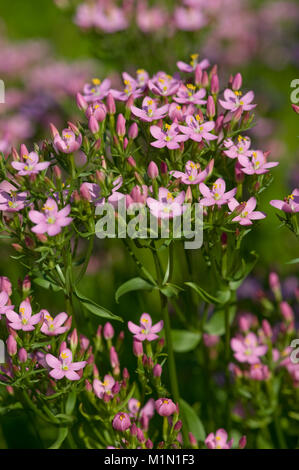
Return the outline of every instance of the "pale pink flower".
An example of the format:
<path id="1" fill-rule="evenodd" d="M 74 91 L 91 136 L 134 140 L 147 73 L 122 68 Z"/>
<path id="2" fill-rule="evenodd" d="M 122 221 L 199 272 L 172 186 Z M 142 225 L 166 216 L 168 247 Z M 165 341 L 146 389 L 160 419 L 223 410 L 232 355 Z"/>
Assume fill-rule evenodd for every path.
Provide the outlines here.
<path id="1" fill-rule="evenodd" d="M 152 326 L 152 320 L 149 314 L 143 312 L 140 319 L 140 324 L 139 326 L 135 324 L 130 321 L 128 323 L 128 328 L 130 332 L 134 334 L 134 338 L 139 341 L 152 341 L 158 339 L 158 335 L 155 333 L 159 333 L 162 329 L 164 324 L 162 320 Z"/>
<path id="2" fill-rule="evenodd" d="M 40 321 L 42 317 L 40 313 L 32 315 L 32 308 L 29 300 L 24 300 L 26 301 L 21 302 L 19 309 L 19 314 L 11 310 L 6 312 L 6 318 L 8 319 L 10 327 L 15 330 L 32 331 L 34 330 L 34 326 Z"/>
<path id="3" fill-rule="evenodd" d="M 45 358 L 47 365 L 52 369 L 49 374 L 52 377 L 57 380 L 59 380 L 65 377 L 70 380 L 80 380 L 80 375 L 76 371 L 83 369 L 87 363 L 86 361 L 76 362 L 72 362 L 72 351 L 66 348 L 61 351 L 58 358 L 57 358 L 51 354 L 47 354 Z"/>

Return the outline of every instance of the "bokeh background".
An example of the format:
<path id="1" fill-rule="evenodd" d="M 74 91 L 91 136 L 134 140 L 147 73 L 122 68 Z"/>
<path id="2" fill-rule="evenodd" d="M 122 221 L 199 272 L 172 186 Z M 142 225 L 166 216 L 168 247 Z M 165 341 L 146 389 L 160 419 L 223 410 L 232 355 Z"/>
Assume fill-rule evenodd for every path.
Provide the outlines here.
<path id="1" fill-rule="evenodd" d="M 253 89 L 256 94 L 257 112 L 256 119 L 258 124 L 250 133 L 256 148 L 271 151 L 271 159 L 281 163 L 273 172 L 274 178 L 272 185 L 262 194 L 261 209 L 267 213 L 267 220 L 246 238 L 246 250 L 254 250 L 261 256 L 253 274 L 261 288 L 266 287 L 268 273 L 273 269 L 283 277 L 297 278 L 297 267 L 290 260 L 298 257 L 298 244 L 294 235 L 280 225 L 274 209 L 268 204 L 271 199 L 281 199 L 299 185 L 299 118 L 291 109 L 291 81 L 299 77 L 299 1 L 244 1 L 250 8 L 251 16 L 244 15 L 236 5 L 244 2 L 239 0 L 229 9 L 223 8 L 215 24 L 201 30 L 188 33 L 179 31 L 176 35 L 162 39 L 151 39 L 145 33 L 141 38 L 126 32 L 107 38 L 94 32 L 84 33 L 75 25 L 69 12 L 58 9 L 52 0 L 16 0 L 12 2 L 1 0 L 0 5 L 0 77 L 6 84 L 6 103 L 0 105 L 0 151 L 8 152 L 10 147 L 25 142 L 30 146 L 34 142 L 49 137 L 48 123 L 52 122 L 61 127 L 69 120 L 76 120 L 77 114 L 74 96 L 91 77 L 111 75 L 114 81 L 125 65 L 127 70 L 147 67 L 151 73 L 163 67 L 173 74 L 177 60 L 189 61 L 187 55 L 194 52 L 219 64 L 219 75 L 228 79 L 231 74 L 242 72 L 244 89 Z M 130 261 L 120 241 L 98 242 L 87 273 L 82 282 L 81 292 L 125 318 L 137 319 L 142 311 L 149 311 L 157 319 L 159 314 L 158 300 L 146 294 L 124 296 L 119 305 L 114 302 L 114 294 L 117 287 L 136 274 L 134 265 Z M 38 446 L 38 439 L 26 417 L 15 416 L 1 418 L 0 447 L 11 447 L 22 438 L 24 447 Z M 10 244 L 0 241 L 0 274 L 8 276 L 15 283 L 27 273 L 9 257 L 14 254 Z M 55 313 L 63 310 L 63 298 L 38 289 L 38 297 L 44 308 Z M 177 356 L 179 370 L 185 368 L 185 377 L 180 378 L 186 384 L 194 372 L 191 358 Z M 193 403 L 200 394 L 200 383 L 185 389 L 183 395 Z M 180 268 L 178 259 L 177 270 L 179 275 Z"/>

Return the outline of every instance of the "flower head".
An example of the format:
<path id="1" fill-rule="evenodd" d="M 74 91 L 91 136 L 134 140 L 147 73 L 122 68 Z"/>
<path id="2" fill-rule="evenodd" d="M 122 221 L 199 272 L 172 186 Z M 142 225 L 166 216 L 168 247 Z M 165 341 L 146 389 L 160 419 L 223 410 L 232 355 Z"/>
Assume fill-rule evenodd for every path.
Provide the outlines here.
<path id="1" fill-rule="evenodd" d="M 299 212 L 299 189 L 294 189 L 292 193 L 283 200 L 272 200 L 271 199 L 270 204 L 277 209 L 281 210 L 287 213 L 295 213 Z"/>
<path id="2" fill-rule="evenodd" d="M 19 314 L 11 310 L 6 311 L 6 316 L 9 322 L 9 326 L 14 330 L 33 331 L 35 326 L 41 319 L 41 314 L 39 313 L 32 316 L 32 308 L 29 299 L 28 299 L 20 303 Z"/>
<path id="3" fill-rule="evenodd" d="M 80 133 L 77 137 L 75 134 L 71 129 L 64 129 L 61 134 L 57 133 L 55 134 L 54 139 L 54 147 L 57 152 L 61 152 L 67 154 L 73 153 L 74 152 L 80 148 L 82 143 L 82 136 Z"/>
<path id="4" fill-rule="evenodd" d="M 242 209 L 241 213 L 232 219 L 233 222 L 239 222 L 240 225 L 250 225 L 252 224 L 252 220 L 257 220 L 265 218 L 267 216 L 263 212 L 257 211 L 254 210 L 256 206 L 257 200 L 253 197 L 251 197 L 245 204 L 244 208 Z M 239 207 L 240 203 L 234 198 L 232 198 L 228 203 L 229 208 L 232 212 L 233 211 Z"/>
<path id="5" fill-rule="evenodd" d="M 22 162 L 14 161 L 11 164 L 14 169 L 18 170 L 18 175 L 23 176 L 40 173 L 39 172 L 48 168 L 50 164 L 50 162 L 39 162 L 39 157 L 37 153 L 35 152 L 31 152 L 27 155 L 23 155 L 23 159 L 26 162 Z"/>
<path id="6" fill-rule="evenodd" d="M 173 171 L 169 173 L 175 178 L 179 178 L 183 184 L 190 185 L 201 183 L 203 181 L 212 173 L 214 165 L 214 160 L 212 159 L 204 170 L 202 171 L 199 163 L 195 163 L 192 161 L 187 161 L 185 168 L 185 173 L 178 171 Z"/>
<path id="7" fill-rule="evenodd" d="M 150 209 L 151 214 L 158 218 L 163 219 L 169 219 L 174 217 L 179 216 L 186 210 L 186 206 L 183 205 L 185 198 L 185 192 L 183 191 L 174 197 L 172 193 L 166 188 L 159 188 L 158 200 L 148 197 L 147 200 L 147 204 Z"/>
<path id="8" fill-rule="evenodd" d="M 246 335 L 246 338 L 233 338 L 231 341 L 231 347 L 234 352 L 234 356 L 240 363 L 246 362 L 252 364 L 260 363 L 260 357 L 265 355 L 268 349 L 267 345 L 259 345 L 257 336 L 251 332 Z"/>
<path id="9" fill-rule="evenodd" d="M 68 326 L 63 326 L 68 317 L 66 313 L 64 312 L 63 312 L 59 314 L 54 318 L 50 315 L 48 311 L 43 309 L 39 313 L 44 316 L 43 317 L 44 321 L 41 328 L 41 332 L 48 336 L 54 336 L 62 334 L 68 331 Z"/>
<path id="10" fill-rule="evenodd" d="M 149 314 L 143 313 L 140 318 L 140 324 L 139 326 L 135 324 L 130 321 L 128 323 L 128 328 L 130 332 L 134 334 L 134 339 L 141 341 L 152 341 L 158 339 L 158 335 L 155 333 L 159 333 L 163 327 L 163 320 L 160 321 L 154 325 L 152 325 L 152 320 Z"/>
<path id="11" fill-rule="evenodd" d="M 231 448 L 233 443 L 233 439 L 232 439 L 228 442 L 227 443 L 228 436 L 227 432 L 223 429 L 218 429 L 214 435 L 214 433 L 210 433 L 207 437 L 205 441 L 206 446 L 210 449 L 229 449 Z"/>
<path id="12" fill-rule="evenodd" d="M 47 365 L 52 369 L 50 372 L 50 376 L 57 380 L 59 380 L 65 377 L 70 380 L 80 380 L 80 375 L 76 372 L 84 368 L 86 364 L 86 361 L 76 362 L 72 362 L 73 357 L 70 349 L 64 348 L 60 353 L 58 358 L 57 358 L 51 354 L 47 354 L 45 358 Z"/>
<path id="13" fill-rule="evenodd" d="M 166 417 L 170 416 L 177 411 L 177 408 L 175 404 L 171 399 L 165 398 L 159 398 L 155 403 L 155 408 L 157 412 L 160 416 L 166 416 Z"/>
<path id="14" fill-rule="evenodd" d="M 226 188 L 226 183 L 222 178 L 218 178 L 213 185 L 211 190 L 204 183 L 200 183 L 199 188 L 201 193 L 203 194 L 204 198 L 200 200 L 200 203 L 205 206 L 211 206 L 216 205 L 220 206 L 224 204 L 227 204 L 230 199 L 234 197 L 237 191 L 237 188 L 232 189 L 231 191 L 225 192 Z"/>
<path id="15" fill-rule="evenodd" d="M 197 142 L 201 142 L 203 139 L 207 141 L 214 140 L 218 137 L 209 132 L 215 128 L 215 123 L 212 121 L 207 122 L 203 122 L 200 115 L 194 116 L 187 116 L 186 121 L 187 126 L 179 125 L 179 130 L 189 138 Z"/>
<path id="16" fill-rule="evenodd" d="M 131 421 L 129 415 L 126 413 L 121 412 L 117 413 L 113 419 L 112 425 L 114 429 L 115 429 L 122 432 L 127 430 L 131 425 Z"/>
<path id="17" fill-rule="evenodd" d="M 29 218 L 32 222 L 36 224 L 31 230 L 35 233 L 40 234 L 44 234 L 46 233 L 50 236 L 54 236 L 61 232 L 61 228 L 67 226 L 72 222 L 72 218 L 68 217 L 71 209 L 70 205 L 65 206 L 63 209 L 59 210 L 56 202 L 53 198 L 48 198 L 42 209 L 42 213 L 32 209 L 29 213 Z"/>
<path id="18" fill-rule="evenodd" d="M 98 398 L 102 399 L 104 395 L 104 394 L 111 395 L 112 395 L 112 389 L 115 383 L 115 382 L 114 378 L 110 375 L 108 375 L 108 374 L 104 376 L 104 380 L 102 382 L 98 379 L 94 379 L 93 384 L 93 388 L 95 393 Z"/>
<path id="19" fill-rule="evenodd" d="M 151 142 L 152 146 L 159 148 L 167 147 L 169 149 L 177 149 L 181 146 L 179 144 L 184 141 L 188 140 L 188 136 L 179 134 L 179 130 L 177 125 L 178 124 L 174 123 L 170 125 L 166 124 L 164 131 L 161 127 L 155 125 L 150 127 L 150 131 L 153 137 L 158 140 Z"/>
<path id="20" fill-rule="evenodd" d="M 241 91 L 233 91 L 230 89 L 226 89 L 224 92 L 224 100 L 219 100 L 219 102 L 223 108 L 232 112 L 237 111 L 241 106 L 244 111 L 249 111 L 255 108 L 257 104 L 251 104 L 254 98 L 254 94 L 253 91 L 250 91 L 243 96 Z"/>

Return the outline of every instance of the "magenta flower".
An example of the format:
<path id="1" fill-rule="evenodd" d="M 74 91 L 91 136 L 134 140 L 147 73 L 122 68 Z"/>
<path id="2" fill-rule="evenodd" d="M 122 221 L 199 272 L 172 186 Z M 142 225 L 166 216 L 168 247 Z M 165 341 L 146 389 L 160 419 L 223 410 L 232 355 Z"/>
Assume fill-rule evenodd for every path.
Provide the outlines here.
<path id="1" fill-rule="evenodd" d="M 214 160 L 212 159 L 204 170 L 202 171 L 199 163 L 195 163 L 192 161 L 187 161 L 185 168 L 185 173 L 178 171 L 171 171 L 170 174 L 175 178 L 179 178 L 183 184 L 191 185 L 200 183 L 203 181 L 212 173 L 214 165 Z"/>
<path id="2" fill-rule="evenodd" d="M 116 6 L 109 2 L 108 6 L 105 5 L 106 2 L 99 2 L 94 12 L 93 23 L 95 27 L 107 33 L 114 33 L 126 29 L 128 26 L 128 22 L 123 9 Z"/>
<path id="3" fill-rule="evenodd" d="M 74 152 L 80 148 L 82 143 L 82 135 L 76 136 L 74 132 L 70 129 L 65 129 L 62 131 L 62 135 L 61 137 L 57 131 L 57 134 L 54 130 L 55 134 L 54 139 L 54 147 L 57 153 L 61 152 L 64 153 L 69 154 Z"/>
<path id="4" fill-rule="evenodd" d="M 167 417 L 171 415 L 177 411 L 177 408 L 175 404 L 171 399 L 165 398 L 159 398 L 159 399 L 155 401 L 155 408 L 157 412 L 160 416 Z"/>
<path id="5" fill-rule="evenodd" d="M 35 326 L 41 319 L 41 314 L 39 313 L 32 316 L 32 310 L 31 305 L 29 300 L 24 300 L 26 301 L 21 302 L 19 309 L 19 314 L 11 310 L 6 312 L 6 316 L 9 322 L 9 326 L 14 330 L 33 331 Z"/>
<path id="6" fill-rule="evenodd" d="M 233 91 L 230 89 L 226 89 L 224 92 L 224 100 L 219 100 L 219 102 L 223 108 L 232 112 L 236 111 L 240 106 L 245 111 L 249 111 L 255 108 L 257 104 L 251 104 L 254 98 L 254 94 L 253 91 L 250 91 L 243 96 L 241 91 Z"/>
<path id="7" fill-rule="evenodd" d="M 137 80 L 127 73 L 125 71 L 122 75 L 124 84 L 124 90 L 120 91 L 112 89 L 111 94 L 114 98 L 120 101 L 127 101 L 130 96 L 131 96 L 135 99 L 141 96 L 146 85 L 146 72 L 143 74 L 137 74 Z"/>
<path id="8" fill-rule="evenodd" d="M 83 198 L 91 202 L 96 206 L 102 205 L 103 204 L 105 200 L 101 195 L 101 189 L 99 185 L 95 183 L 83 182 L 80 188 L 80 192 Z"/>
<path id="9" fill-rule="evenodd" d="M 235 145 L 231 139 L 224 141 L 224 143 L 225 147 L 229 149 L 224 151 L 224 154 L 230 158 L 233 159 L 239 158 L 241 156 L 248 157 L 252 155 L 252 151 L 249 150 L 251 145 L 251 141 L 249 137 L 244 136 L 246 137 L 238 136 L 238 141 Z"/>
<path id="10" fill-rule="evenodd" d="M 295 213 L 299 212 L 299 189 L 294 189 L 291 195 L 287 196 L 284 201 L 280 200 L 271 200 L 270 203 L 272 206 L 287 213 Z"/>
<path id="11" fill-rule="evenodd" d="M 232 219 L 233 222 L 239 222 L 241 226 L 242 225 L 250 225 L 252 224 L 252 220 L 257 220 L 265 218 L 266 216 L 267 215 L 262 212 L 258 211 L 254 211 L 255 208 L 257 203 L 256 198 L 252 197 L 245 203 L 245 207 L 242 209 L 241 213 Z M 238 208 L 241 204 L 234 198 L 232 198 L 228 203 L 229 208 L 232 212 L 233 211 Z"/>
<path id="12" fill-rule="evenodd" d="M 115 430 L 120 431 L 122 432 L 127 430 L 131 425 L 131 423 L 129 415 L 126 413 L 121 412 L 117 413 L 113 419 L 112 425 Z"/>
<path id="13" fill-rule="evenodd" d="M 176 149 L 180 147 L 179 143 L 188 140 L 188 136 L 184 135 L 180 135 L 178 132 L 178 127 L 176 123 L 170 125 L 166 124 L 165 126 L 165 130 L 161 129 L 160 127 L 155 125 L 150 127 L 150 131 L 153 137 L 158 140 L 151 142 L 151 145 L 158 148 L 162 148 L 166 146 L 169 149 Z"/>
<path id="14" fill-rule="evenodd" d="M 200 29 L 205 25 L 207 20 L 200 9 L 196 8 L 179 7 L 174 10 L 174 18 L 175 24 L 178 29 L 185 31 L 196 31 Z"/>
<path id="15" fill-rule="evenodd" d="M 246 174 L 250 175 L 257 174 L 264 174 L 268 172 L 270 168 L 277 166 L 280 163 L 276 162 L 271 162 L 267 163 L 267 161 L 262 151 L 252 152 L 252 157 L 251 159 L 246 156 L 240 155 L 238 159 L 242 166 L 241 171 Z"/>
<path id="16" fill-rule="evenodd" d="M 39 212 L 35 210 L 31 210 L 29 213 L 29 218 L 32 222 L 36 224 L 31 230 L 35 233 L 40 234 L 44 234 L 46 233 L 50 236 L 54 236 L 61 232 L 61 228 L 66 226 L 70 224 L 73 219 L 68 216 L 71 209 L 70 205 L 65 206 L 64 208 L 59 211 L 57 204 L 54 199 L 48 198 L 45 204 L 42 209 L 43 212 Z"/>
<path id="17" fill-rule="evenodd" d="M 202 105 L 207 103 L 207 101 L 202 99 L 204 98 L 206 94 L 206 90 L 204 88 L 200 88 L 197 92 L 196 90 L 196 86 L 192 84 L 186 84 L 188 85 L 181 84 L 177 92 L 176 96 L 174 96 L 173 100 L 180 104 L 191 104 Z"/>
<path id="18" fill-rule="evenodd" d="M 23 159 L 27 162 L 23 162 L 13 161 L 11 164 L 14 169 L 18 170 L 18 175 L 22 176 L 39 173 L 39 172 L 48 168 L 50 164 L 50 162 L 39 162 L 39 157 L 37 153 L 35 152 L 30 152 L 29 155 L 23 155 Z"/>
<path id="19" fill-rule="evenodd" d="M 156 334 L 162 330 L 164 324 L 162 320 L 152 326 L 152 320 L 149 314 L 143 313 L 140 318 L 140 324 L 139 326 L 135 324 L 130 321 L 128 323 L 128 328 L 130 332 L 134 334 L 134 339 L 141 341 L 152 341 L 158 339 L 158 335 Z"/>
<path id="20" fill-rule="evenodd" d="M 14 305 L 10 305 L 6 303 L 9 301 L 9 296 L 7 292 L 3 290 L 3 291 L 0 292 L 0 320 L 3 313 L 4 315 L 8 312 L 6 311 L 13 311 Z"/>
<path id="21" fill-rule="evenodd" d="M 231 448 L 233 443 L 233 439 L 232 439 L 228 442 L 227 443 L 228 436 L 227 432 L 223 429 L 218 429 L 214 435 L 214 433 L 210 433 L 207 437 L 205 441 L 206 446 L 210 449 L 229 449 Z"/>
<path id="22" fill-rule="evenodd" d="M 212 121 L 206 122 L 202 122 L 201 117 L 198 115 L 194 116 L 187 116 L 186 121 L 187 126 L 178 125 L 180 131 L 187 135 L 187 139 L 188 137 L 197 142 L 201 142 L 204 139 L 208 141 L 217 139 L 218 137 L 209 132 L 215 128 L 215 123 Z"/>
<path id="23" fill-rule="evenodd" d="M 107 109 L 104 103 L 103 103 L 99 101 L 95 101 L 88 105 L 88 106 L 86 110 L 86 116 L 89 120 L 92 116 L 99 122 L 103 122 L 105 118 L 107 113 Z"/>
<path id="24" fill-rule="evenodd" d="M 69 327 L 67 326 L 62 326 L 65 321 L 67 320 L 68 316 L 65 312 L 63 312 L 59 314 L 54 318 L 52 318 L 52 317 L 47 310 L 44 309 L 40 311 L 40 313 L 43 317 L 44 321 L 41 328 L 41 332 L 46 335 L 49 336 L 54 336 L 62 334 L 68 331 Z"/>
<path id="25" fill-rule="evenodd" d="M 52 369 L 49 374 L 53 379 L 59 380 L 65 377 L 70 380 L 80 380 L 80 375 L 76 371 L 83 369 L 87 363 L 86 361 L 76 362 L 72 362 L 72 351 L 66 348 L 61 351 L 59 355 L 59 359 L 51 354 L 47 354 L 45 358 L 47 365 Z"/>
<path id="26" fill-rule="evenodd" d="M 234 352 L 234 356 L 237 361 L 243 363 L 255 364 L 260 362 L 260 357 L 265 355 L 268 349 L 268 345 L 259 345 L 257 336 L 251 332 L 247 334 L 245 338 L 232 338 L 231 343 L 231 347 Z"/>
<path id="27" fill-rule="evenodd" d="M 156 95 L 163 96 L 172 96 L 177 92 L 180 85 L 180 80 L 168 75 L 164 72 L 160 72 L 154 76 L 150 81 L 149 79 L 148 85 L 149 89 Z"/>
<path id="28" fill-rule="evenodd" d="M 99 379 L 94 379 L 93 384 L 93 388 L 95 393 L 98 398 L 102 399 L 104 395 L 104 394 L 111 395 L 112 395 L 112 389 L 115 384 L 115 380 L 112 376 L 108 374 L 104 376 L 104 381 L 100 381 Z"/>
<path id="29" fill-rule="evenodd" d="M 263 381 L 268 379 L 270 375 L 270 372 L 268 367 L 269 366 L 258 363 L 257 363 L 250 365 L 249 377 L 253 380 Z"/>
<path id="30" fill-rule="evenodd" d="M 211 191 L 204 183 L 200 183 L 199 187 L 200 191 L 204 197 L 200 202 L 204 206 L 211 206 L 215 205 L 220 206 L 224 204 L 227 204 L 230 199 L 234 197 L 237 191 L 237 188 L 232 189 L 231 191 L 225 192 L 226 188 L 226 184 L 224 180 L 220 178 L 218 178 L 213 185 Z"/>
<path id="31" fill-rule="evenodd" d="M 189 73 L 193 72 L 196 68 L 198 66 L 203 70 L 209 67 L 210 63 L 208 59 L 203 59 L 203 60 L 199 62 L 198 60 L 199 54 L 193 54 L 189 57 L 191 58 L 190 64 L 181 61 L 177 62 L 177 66 L 180 70 L 184 72 Z"/>
<path id="32" fill-rule="evenodd" d="M 183 191 L 179 193 L 175 198 L 172 193 L 168 191 L 168 189 L 161 187 L 158 194 L 158 200 L 151 198 L 147 198 L 147 204 L 150 209 L 151 214 L 158 218 L 167 219 L 179 216 L 186 210 L 186 206 L 183 205 L 185 198 L 185 192 Z"/>
<path id="33" fill-rule="evenodd" d="M 141 404 L 140 401 L 134 398 L 131 398 L 128 403 L 128 408 L 130 413 L 130 417 L 137 417 L 138 414 L 140 409 Z"/>
<path id="34" fill-rule="evenodd" d="M 142 109 L 138 108 L 134 106 L 131 107 L 131 111 L 135 116 L 139 117 L 142 121 L 151 122 L 155 120 L 161 119 L 164 118 L 167 113 L 169 106 L 168 104 L 165 105 L 159 108 L 158 109 L 156 101 L 149 97 L 145 97 L 143 100 L 142 105 Z"/>
<path id="35" fill-rule="evenodd" d="M 108 79 L 103 80 L 103 82 L 97 78 L 93 78 L 91 84 L 85 84 L 84 88 L 83 89 L 83 95 L 86 101 L 90 103 L 90 102 L 99 101 L 105 98 L 108 94 L 110 90 L 111 84 L 110 80 Z"/>
<path id="36" fill-rule="evenodd" d="M 2 190 L 0 188 L 0 211 L 11 212 L 17 212 L 23 209 L 27 204 L 27 192 L 22 192 L 18 193 L 16 190 L 12 189 Z M 12 184 L 10 186 L 13 188 Z"/>

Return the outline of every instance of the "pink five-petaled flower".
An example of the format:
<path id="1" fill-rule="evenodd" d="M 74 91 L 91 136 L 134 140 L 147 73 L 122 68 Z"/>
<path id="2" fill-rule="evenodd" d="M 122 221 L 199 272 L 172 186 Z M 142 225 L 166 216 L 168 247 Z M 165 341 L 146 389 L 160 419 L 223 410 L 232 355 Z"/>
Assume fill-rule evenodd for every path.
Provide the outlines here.
<path id="1" fill-rule="evenodd" d="M 11 212 L 17 212 L 23 209 L 27 202 L 26 200 L 27 196 L 27 192 L 22 192 L 18 193 L 11 184 L 0 189 L 0 211 Z"/>
<path id="2" fill-rule="evenodd" d="M 14 306 L 15 305 L 7 305 L 8 299 L 9 301 L 9 296 L 7 292 L 3 290 L 3 291 L 0 292 L 0 320 L 2 314 L 6 314 L 8 310 L 13 310 Z"/>
<path id="3" fill-rule="evenodd" d="M 40 234 L 44 234 L 46 233 L 50 236 L 54 236 L 61 232 L 61 228 L 66 226 L 70 224 L 73 219 L 68 216 L 71 209 L 70 205 L 65 206 L 64 208 L 59 211 L 57 204 L 54 199 L 48 198 L 45 204 L 42 209 L 43 212 L 39 212 L 35 210 L 31 210 L 29 213 L 29 218 L 32 222 L 36 224 L 31 230 L 35 233 Z"/>
<path id="4" fill-rule="evenodd" d="M 57 133 L 54 128 L 54 147 L 57 152 L 61 152 L 67 154 L 73 153 L 74 152 L 80 148 L 82 143 L 82 136 L 80 133 L 77 137 L 75 134 L 71 129 L 64 129 L 61 134 L 61 137 L 57 130 Z"/>
<path id="5" fill-rule="evenodd" d="M 152 93 L 156 95 L 163 96 L 169 96 L 174 95 L 177 91 L 180 85 L 180 80 L 168 75 L 164 72 L 159 72 L 148 82 L 148 86 Z"/>
<path id="6" fill-rule="evenodd" d="M 95 393 L 98 398 L 102 399 L 104 395 L 104 394 L 111 395 L 112 393 L 112 389 L 115 383 L 115 382 L 114 378 L 110 375 L 108 375 L 108 374 L 104 376 L 104 381 L 100 381 L 99 379 L 94 379 L 93 384 L 93 388 Z"/>
<path id="7" fill-rule="evenodd" d="M 252 224 L 252 220 L 257 220 L 265 218 L 266 216 L 267 215 L 262 212 L 258 211 L 254 211 L 255 208 L 257 203 L 256 199 L 252 196 L 245 204 L 244 208 L 242 209 L 241 213 L 232 219 L 233 222 L 239 222 L 241 226 L 242 225 L 250 225 Z M 234 198 L 232 198 L 228 203 L 229 208 L 232 212 L 233 211 L 238 208 L 241 204 Z"/>
<path id="8" fill-rule="evenodd" d="M 202 98 L 204 98 L 206 94 L 206 89 L 202 88 L 197 91 L 196 90 L 196 86 L 192 84 L 186 84 L 188 85 L 181 84 L 177 92 L 176 96 L 174 96 L 173 100 L 180 104 L 192 104 L 201 105 L 206 104 L 207 101 Z"/>
<path id="9" fill-rule="evenodd" d="M 169 173 L 175 178 L 179 178 L 183 184 L 190 185 L 201 183 L 203 181 L 212 173 L 214 165 L 214 160 L 212 159 L 204 170 L 202 171 L 199 163 L 195 163 L 192 161 L 187 161 L 185 168 L 185 173 L 178 171 L 173 171 Z"/>
<path id="10" fill-rule="evenodd" d="M 111 83 L 109 79 L 105 79 L 102 83 L 98 78 L 93 78 L 91 84 L 85 84 L 83 91 L 83 95 L 85 99 L 88 103 L 95 101 L 99 101 L 106 97 L 108 95 L 111 85 Z"/>
<path id="11" fill-rule="evenodd" d="M 49 373 L 52 378 L 59 380 L 65 377 L 70 380 L 80 380 L 80 375 L 76 372 L 84 368 L 86 364 L 86 361 L 72 362 L 72 351 L 66 348 L 60 352 L 59 359 L 51 354 L 47 354 L 45 358 L 48 366 L 53 369 Z"/>
<path id="12" fill-rule="evenodd" d="M 242 363 L 256 364 L 260 362 L 260 356 L 264 356 L 268 349 L 268 345 L 259 345 L 257 336 L 251 332 L 246 335 L 246 338 L 232 338 L 231 343 L 231 347 L 234 352 L 234 356 L 236 360 Z"/>
<path id="13" fill-rule="evenodd" d="M 203 138 L 208 141 L 217 139 L 217 136 L 213 135 L 210 131 L 215 128 L 215 123 L 212 121 L 206 122 L 202 122 L 200 115 L 194 116 L 187 116 L 186 121 L 187 126 L 179 125 L 179 130 L 185 134 L 189 138 L 197 142 L 201 142 Z"/>
<path id="14" fill-rule="evenodd" d="M 113 419 L 112 425 L 115 430 L 120 431 L 122 432 L 127 430 L 131 425 L 131 421 L 129 415 L 126 413 L 121 412 L 117 413 Z"/>
<path id="15" fill-rule="evenodd" d="M 228 436 L 227 432 L 223 429 L 218 429 L 214 435 L 214 433 L 210 433 L 207 437 L 205 441 L 206 446 L 210 449 L 229 449 L 231 448 L 233 443 L 233 439 L 232 439 L 228 442 L 227 443 Z"/>
<path id="16" fill-rule="evenodd" d="M 250 91 L 243 96 L 241 91 L 233 91 L 230 89 L 226 89 L 224 92 L 224 100 L 219 100 L 219 102 L 223 108 L 232 112 L 236 111 L 240 106 L 245 111 L 249 111 L 255 108 L 257 104 L 251 104 L 254 98 L 254 94 L 253 91 Z"/>
<path id="17" fill-rule="evenodd" d="M 295 213 L 299 212 L 299 189 L 294 189 L 291 195 L 287 196 L 284 201 L 280 200 L 271 200 L 270 203 L 272 206 L 287 213 Z"/>
<path id="18" fill-rule="evenodd" d="M 230 199 L 234 197 L 237 191 L 237 188 L 232 189 L 231 191 L 225 192 L 226 188 L 226 184 L 224 180 L 220 178 L 218 178 L 213 185 L 211 191 L 204 183 L 200 183 L 199 187 L 200 191 L 204 197 L 204 198 L 200 200 L 200 204 L 204 206 L 211 206 L 216 205 L 220 206 L 224 204 L 227 204 Z"/>
<path id="19" fill-rule="evenodd" d="M 177 149 L 180 147 L 179 143 L 188 140 L 188 136 L 179 134 L 178 127 L 176 123 L 170 124 L 172 125 L 166 124 L 165 127 L 165 131 L 158 126 L 151 126 L 150 131 L 153 137 L 158 140 L 151 142 L 151 145 L 158 148 L 162 148 L 166 146 L 169 149 Z"/>
<path id="20" fill-rule="evenodd" d="M 242 156 L 248 157 L 252 155 L 252 151 L 249 150 L 251 145 L 251 141 L 249 137 L 246 137 L 238 136 L 238 140 L 236 144 L 235 145 L 231 139 L 224 141 L 224 146 L 229 150 L 225 150 L 224 153 L 228 158 L 234 159 L 238 158 Z"/>
<path id="21" fill-rule="evenodd" d="M 162 320 L 152 326 L 152 320 L 149 314 L 143 313 L 140 318 L 140 324 L 139 326 L 135 324 L 130 321 L 128 323 L 128 328 L 130 332 L 134 334 L 134 339 L 142 342 L 146 340 L 151 341 L 158 339 L 158 335 L 155 333 L 159 333 L 162 329 L 164 324 Z"/>
<path id="22" fill-rule="evenodd" d="M 199 54 L 193 54 L 189 57 L 191 58 L 190 64 L 180 61 L 177 62 L 177 66 L 180 70 L 184 72 L 189 73 L 193 72 L 196 68 L 198 66 L 203 70 L 208 67 L 209 67 L 210 63 L 208 59 L 203 59 L 202 61 L 198 62 L 198 60 Z"/>
<path id="23" fill-rule="evenodd" d="M 158 218 L 165 219 L 169 219 L 180 215 L 185 212 L 186 208 L 183 204 L 185 199 L 185 191 L 180 192 L 175 198 L 173 195 L 168 189 L 161 187 L 158 194 L 158 200 L 149 197 L 146 202 L 150 210 L 151 214 Z"/>
<path id="24" fill-rule="evenodd" d="M 14 169 L 18 170 L 18 175 L 23 176 L 27 175 L 36 174 L 43 170 L 44 170 L 48 168 L 50 164 L 50 162 L 39 162 L 39 157 L 37 153 L 35 152 L 31 152 L 27 155 L 23 155 L 23 160 L 24 158 L 25 162 L 13 161 L 11 164 Z"/>
<path id="25" fill-rule="evenodd" d="M 144 75 L 141 76 L 145 79 L 140 81 L 139 73 L 137 76 L 137 80 L 133 78 L 130 74 L 125 72 L 122 74 L 124 86 L 124 91 L 113 90 L 115 89 L 110 90 L 111 94 L 116 100 L 123 101 L 127 101 L 130 96 L 131 96 L 135 99 L 141 96 L 144 89 L 144 80 L 146 79 Z"/>
<path id="26" fill-rule="evenodd" d="M 171 399 L 165 398 L 159 398 L 159 399 L 155 401 L 155 408 L 157 412 L 160 416 L 167 417 L 171 415 L 177 411 L 177 408 L 175 404 Z"/>
<path id="27" fill-rule="evenodd" d="M 241 171 L 246 174 L 250 175 L 257 174 L 263 174 L 268 172 L 270 168 L 277 166 L 280 163 L 276 162 L 269 162 L 268 164 L 263 152 L 261 150 L 252 152 L 252 157 L 251 159 L 244 155 L 240 155 L 238 159 L 242 166 Z"/>
<path id="28" fill-rule="evenodd" d="M 50 315 L 48 311 L 43 309 L 39 313 L 44 316 L 43 317 L 44 321 L 41 328 L 41 332 L 46 335 L 51 336 L 59 335 L 64 333 L 68 330 L 68 326 L 62 326 L 65 321 L 67 320 L 68 316 L 65 312 L 63 312 L 59 314 L 54 318 Z"/>
<path id="29" fill-rule="evenodd" d="M 32 316 L 32 310 L 31 305 L 29 300 L 24 300 L 20 305 L 19 310 L 19 314 L 11 310 L 6 312 L 6 316 L 9 322 L 9 326 L 14 330 L 33 331 L 35 326 L 41 319 L 41 314 L 39 313 Z"/>
<path id="30" fill-rule="evenodd" d="M 134 115 L 138 117 L 143 121 L 149 122 L 163 118 L 164 118 L 168 110 L 169 106 L 168 104 L 165 105 L 159 108 L 158 109 L 157 104 L 155 100 L 149 97 L 145 97 L 143 100 L 142 105 L 142 109 L 138 108 L 134 106 L 131 107 L 131 111 Z"/>

